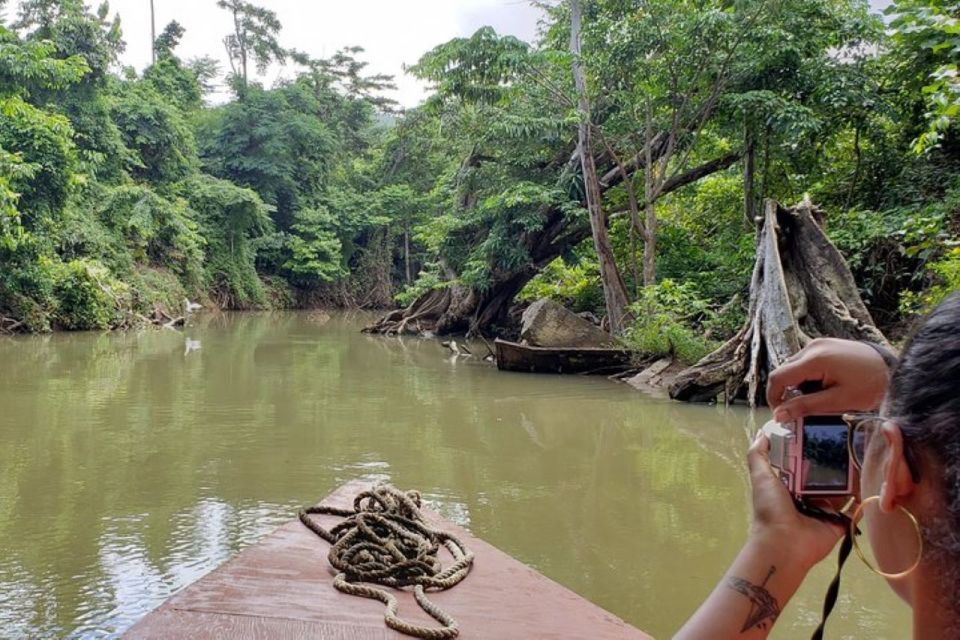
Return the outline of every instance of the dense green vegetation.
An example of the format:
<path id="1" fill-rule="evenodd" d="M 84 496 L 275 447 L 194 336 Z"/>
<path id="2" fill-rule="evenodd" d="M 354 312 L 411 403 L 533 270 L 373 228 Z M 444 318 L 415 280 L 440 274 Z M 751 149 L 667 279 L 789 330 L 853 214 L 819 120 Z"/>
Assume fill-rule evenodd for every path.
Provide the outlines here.
<path id="1" fill-rule="evenodd" d="M 78 0 L 27 0 L 0 30 L 0 328 L 36 330 L 126 327 L 160 306 L 174 314 L 187 296 L 235 309 L 326 304 L 357 306 L 411 305 L 410 315 L 432 313 L 439 331 L 496 331 L 512 324 L 512 303 L 550 294 L 580 311 L 604 312 L 604 294 L 589 214 L 576 129 L 586 116 L 610 247 L 632 314 L 628 338 L 648 352 L 674 351 L 691 360 L 738 326 L 753 260 L 755 223 L 765 197 L 793 203 L 807 193 L 824 209 L 829 233 L 849 260 L 865 299 L 882 327 L 896 334 L 908 319 L 960 285 L 960 141 L 957 136 L 960 4 L 935 0 L 897 0 L 883 19 L 860 0 L 582 0 L 581 55 L 587 109 L 579 108 L 572 71 L 570 2 L 549 3 L 538 42 L 531 45 L 486 28 L 429 50 L 409 71 L 435 87 L 426 103 L 393 117 L 383 93 L 391 78 L 366 75 L 357 48 L 320 60 L 282 46 L 282 27 L 273 12 L 239 0 L 220 0 L 237 30 L 228 36 L 230 102 L 210 107 L 203 94 L 219 72 L 209 59 L 182 61 L 175 50 L 183 29 L 173 22 L 156 38 L 156 62 L 141 74 L 117 67 L 123 33 L 106 4 L 93 13 Z M 257 84 L 253 70 L 279 61 L 296 68 L 295 78 L 269 88 Z"/>

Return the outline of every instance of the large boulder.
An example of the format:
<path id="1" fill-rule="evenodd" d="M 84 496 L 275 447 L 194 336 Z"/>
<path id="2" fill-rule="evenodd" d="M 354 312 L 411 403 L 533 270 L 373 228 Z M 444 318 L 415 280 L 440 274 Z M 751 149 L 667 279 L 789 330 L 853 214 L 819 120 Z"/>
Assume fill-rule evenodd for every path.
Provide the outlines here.
<path id="1" fill-rule="evenodd" d="M 615 348 L 620 346 L 614 337 L 550 299 L 544 298 L 533 303 L 524 311 L 521 321 L 521 341 L 529 345 L 543 347 L 580 347 Z"/>

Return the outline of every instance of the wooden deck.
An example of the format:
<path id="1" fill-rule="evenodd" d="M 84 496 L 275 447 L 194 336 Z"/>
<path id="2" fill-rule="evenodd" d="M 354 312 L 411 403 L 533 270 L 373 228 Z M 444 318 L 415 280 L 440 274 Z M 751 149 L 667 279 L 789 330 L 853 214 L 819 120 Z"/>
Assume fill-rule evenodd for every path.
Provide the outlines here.
<path id="1" fill-rule="evenodd" d="M 384 607 L 380 602 L 341 594 L 332 587 L 333 574 L 326 560 L 329 545 L 296 520 L 291 521 L 185 589 L 150 613 L 123 636 L 129 639 L 168 638 L 228 638 L 235 640 L 250 638 L 311 638 L 317 640 L 395 640 L 408 637 L 388 629 L 383 621 Z M 428 510 L 424 512 L 429 522 L 455 533 L 477 555 L 470 576 L 451 590 L 429 595 L 459 622 L 463 639 L 643 639 L 649 636 Z M 400 592 L 400 617 L 415 622 L 436 625 L 417 605 L 409 592 Z M 348 507 L 362 485 L 348 483 L 324 500 L 323 504 Z M 336 517 L 319 521 L 327 526 L 337 521 Z"/>

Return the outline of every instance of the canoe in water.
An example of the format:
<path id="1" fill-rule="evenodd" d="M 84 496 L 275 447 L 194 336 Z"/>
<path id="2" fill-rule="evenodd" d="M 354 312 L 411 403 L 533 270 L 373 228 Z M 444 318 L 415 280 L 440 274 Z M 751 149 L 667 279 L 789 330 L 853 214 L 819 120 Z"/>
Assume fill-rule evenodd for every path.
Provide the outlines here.
<path id="1" fill-rule="evenodd" d="M 385 627 L 382 602 L 341 594 L 332 585 L 334 574 L 327 561 L 328 544 L 295 519 L 175 595 L 132 627 L 123 637 L 130 639 L 227 638 L 231 640 L 303 638 L 330 640 L 399 640 L 408 637 Z M 457 535 L 475 554 L 474 566 L 467 578 L 450 590 L 430 593 L 429 597 L 459 622 L 461 639 L 550 639 L 641 640 L 649 636 L 425 508 L 427 523 Z M 437 626 L 419 609 L 410 591 L 393 591 L 400 601 L 399 616 L 411 622 Z M 325 505 L 348 508 L 365 484 L 347 483 L 321 502 Z M 340 519 L 324 516 L 318 521 L 328 527 Z M 549 533 L 545 531 L 544 544 L 550 544 Z"/>
<path id="2" fill-rule="evenodd" d="M 497 339 L 495 343 L 498 370 L 539 373 L 598 374 L 609 375 L 627 370 L 631 365 L 631 352 L 621 349 L 577 347 L 536 347 Z"/>

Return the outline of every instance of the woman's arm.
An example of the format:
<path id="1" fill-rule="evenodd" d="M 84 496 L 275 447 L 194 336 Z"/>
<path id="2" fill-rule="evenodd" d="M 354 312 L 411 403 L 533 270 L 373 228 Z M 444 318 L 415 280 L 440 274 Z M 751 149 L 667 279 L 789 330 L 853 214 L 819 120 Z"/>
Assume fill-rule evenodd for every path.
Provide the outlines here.
<path id="1" fill-rule="evenodd" d="M 674 640 L 695 640 L 760 639 L 766 637 L 780 613 L 812 567 L 830 553 L 844 531 L 840 526 L 804 516 L 798 512 L 788 491 L 775 475 L 768 458 L 769 440 L 759 432 L 748 454 L 752 488 L 754 519 L 747 542 L 724 577 L 707 599 L 678 633 Z"/>
<path id="2" fill-rule="evenodd" d="M 724 577 L 706 600 L 674 638 L 682 640 L 707 639 L 713 640 L 736 639 L 752 640 L 766 638 L 782 609 L 801 584 L 808 569 L 799 565 L 791 555 L 789 540 L 764 540 L 751 538 L 745 545 Z"/>

